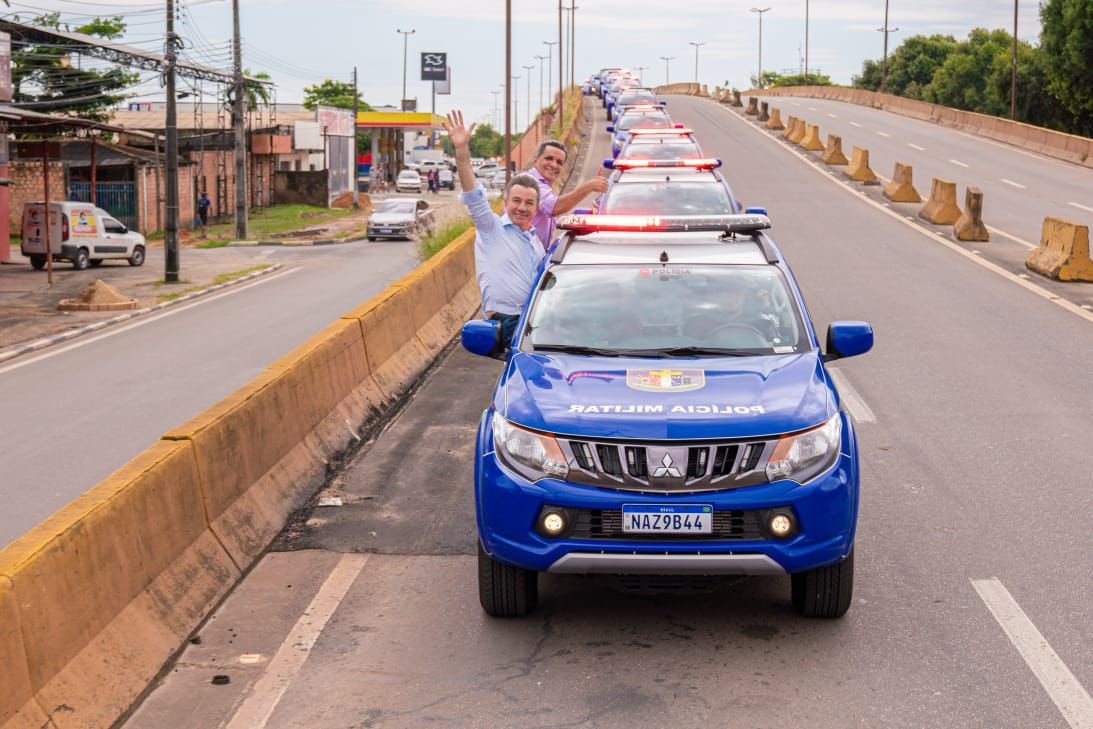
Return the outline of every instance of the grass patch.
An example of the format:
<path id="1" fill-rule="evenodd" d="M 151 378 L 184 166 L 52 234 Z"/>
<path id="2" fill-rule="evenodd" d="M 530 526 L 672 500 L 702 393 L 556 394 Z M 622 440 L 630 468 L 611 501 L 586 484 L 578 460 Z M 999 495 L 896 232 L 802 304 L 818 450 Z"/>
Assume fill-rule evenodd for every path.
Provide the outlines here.
<path id="1" fill-rule="evenodd" d="M 274 264 L 262 264 L 240 270 L 217 275 L 210 283 L 197 286 L 192 286 L 188 288 L 167 294 L 163 294 L 157 297 L 157 303 L 161 303 L 174 300 L 187 294 L 203 290 L 215 285 L 222 284 L 242 277 L 256 271 L 264 270 L 269 268 Z M 157 288 L 163 285 L 167 285 L 163 280 L 154 282 Z M 191 283 L 188 281 L 180 281 L 179 284 L 186 284 Z"/>
<path id="2" fill-rule="evenodd" d="M 203 249 L 219 248 L 228 246 L 231 241 L 228 239 L 218 239 L 216 240 L 206 240 L 196 246 L 196 248 Z"/>
<path id="3" fill-rule="evenodd" d="M 583 95 L 580 87 L 571 87 L 566 90 L 564 97 L 564 120 L 567 127 L 578 112 L 583 102 Z M 560 120 L 556 117 L 554 123 L 549 126 L 547 130 L 547 138 L 560 139 L 565 130 L 560 123 Z"/>
<path id="4" fill-rule="evenodd" d="M 290 232 L 309 226 L 330 222 L 357 212 L 351 208 L 343 209 L 335 209 L 299 204 L 284 204 L 258 209 L 251 209 L 248 221 L 249 239 L 267 238 L 272 235 Z M 196 248 L 213 248 L 222 247 L 236 239 L 234 219 L 224 223 L 208 225 L 206 234 L 209 238 L 198 243 Z M 162 238 L 164 234 L 161 230 L 146 236 L 149 240 Z M 200 229 L 196 228 L 186 231 L 193 237 L 200 235 Z"/>
<path id="5" fill-rule="evenodd" d="M 421 238 L 420 245 L 420 252 L 423 260 L 427 260 L 445 247 L 452 241 L 471 227 L 470 217 L 463 217 L 446 225 L 435 232 Z"/>

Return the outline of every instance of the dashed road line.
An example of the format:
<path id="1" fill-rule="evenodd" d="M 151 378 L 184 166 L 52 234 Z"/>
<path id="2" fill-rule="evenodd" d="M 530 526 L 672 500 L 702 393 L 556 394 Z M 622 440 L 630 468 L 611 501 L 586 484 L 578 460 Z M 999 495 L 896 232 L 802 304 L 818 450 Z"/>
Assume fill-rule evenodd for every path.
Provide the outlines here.
<path id="1" fill-rule="evenodd" d="M 836 114 L 830 113 L 829 113 L 826 115 L 830 118 L 836 119 L 839 118 Z"/>
<path id="2" fill-rule="evenodd" d="M 304 664 L 319 636 L 368 560 L 369 554 L 354 554 L 343 555 L 281 645 L 265 671 L 227 725 L 226 729 L 264 729 L 284 694 Z"/>
<path id="3" fill-rule="evenodd" d="M 1017 182 L 1005 178 L 1001 178 L 1001 181 L 1004 183 L 1019 189 L 1026 189 L 1026 186 Z"/>
<path id="4" fill-rule="evenodd" d="M 859 123 L 852 121 L 851 121 L 848 123 L 852 126 L 861 128 L 859 127 L 863 126 Z"/>
<path id="5" fill-rule="evenodd" d="M 954 159 L 950 159 L 949 162 L 963 168 L 967 168 L 970 166 L 969 165 L 960 161 Z"/>
<path id="6" fill-rule="evenodd" d="M 999 235 L 1030 249 L 1038 248 L 1038 246 L 1002 230 L 989 225 L 986 226 L 991 233 Z"/>
<path id="7" fill-rule="evenodd" d="M 877 131 L 876 134 L 883 137 L 889 137 L 891 136 L 887 133 L 882 131 Z"/>
<path id="8" fill-rule="evenodd" d="M 875 415 L 858 392 L 850 383 L 843 372 L 830 366 L 827 370 L 834 382 L 843 402 L 856 422 L 861 423 L 873 423 L 877 422 Z"/>
<path id="9" fill-rule="evenodd" d="M 1076 202 L 1068 202 L 1067 204 L 1085 211 L 1089 212 L 1093 212 L 1093 208 Z"/>
<path id="10" fill-rule="evenodd" d="M 807 109 L 814 112 L 818 110 L 814 107 L 810 107 L 812 106 L 808 107 L 807 108 Z"/>
<path id="11" fill-rule="evenodd" d="M 918 151 L 926 151 L 926 149 L 925 148 L 913 143 L 907 143 L 907 147 L 908 146 Z"/>
<path id="12" fill-rule="evenodd" d="M 1072 729 L 1093 727 L 1093 699 L 1053 649 L 1002 583 L 996 578 L 984 579 L 972 579 L 971 583 L 989 610 Z"/>

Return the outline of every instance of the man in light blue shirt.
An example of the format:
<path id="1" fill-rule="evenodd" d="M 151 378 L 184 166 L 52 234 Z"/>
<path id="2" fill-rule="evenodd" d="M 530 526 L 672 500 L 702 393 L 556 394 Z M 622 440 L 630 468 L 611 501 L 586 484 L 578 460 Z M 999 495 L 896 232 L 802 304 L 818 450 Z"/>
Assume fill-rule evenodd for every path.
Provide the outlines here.
<path id="1" fill-rule="evenodd" d="M 454 147 L 458 175 L 463 192 L 461 198 L 469 213 L 476 230 L 475 255 L 477 278 L 482 296 L 482 307 L 486 317 L 501 322 L 502 342 L 510 347 L 520 315 L 530 295 L 537 269 L 546 253 L 535 233 L 532 222 L 539 205 L 539 185 L 535 179 L 525 174 L 513 176 L 505 190 L 503 215 L 497 215 L 490 208 L 484 187 L 475 179 L 471 162 L 469 143 L 475 125 L 465 128 L 461 111 L 452 111 L 445 126 Z"/>

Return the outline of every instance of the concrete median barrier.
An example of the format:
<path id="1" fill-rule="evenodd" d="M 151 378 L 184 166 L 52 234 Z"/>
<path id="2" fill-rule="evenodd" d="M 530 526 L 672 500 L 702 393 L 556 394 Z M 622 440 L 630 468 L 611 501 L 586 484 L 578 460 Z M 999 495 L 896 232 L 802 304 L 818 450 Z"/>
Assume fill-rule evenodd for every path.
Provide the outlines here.
<path id="1" fill-rule="evenodd" d="M 820 158 L 823 163 L 834 166 L 839 165 L 847 165 L 848 161 L 842 150 L 842 144 L 840 135 L 829 134 L 826 146 Z"/>
<path id="2" fill-rule="evenodd" d="M 734 107 L 742 107 L 743 103 L 741 99 L 741 93 L 737 90 L 733 90 L 732 95 L 732 100 L 730 105 Z"/>
<path id="3" fill-rule="evenodd" d="M 844 173 L 848 177 L 854 181 L 869 185 L 873 185 L 878 184 L 878 178 L 869 166 L 869 154 L 868 149 L 854 146 L 852 150 L 851 160 Z"/>
<path id="4" fill-rule="evenodd" d="M 781 119 L 780 110 L 774 107 L 771 111 L 770 117 L 766 124 L 766 129 L 777 130 L 784 130 L 785 126 Z"/>
<path id="5" fill-rule="evenodd" d="M 755 116 L 759 115 L 758 102 L 757 97 L 753 96 L 749 97 L 749 101 L 747 106 L 745 110 L 745 114 Z"/>
<path id="6" fill-rule="evenodd" d="M 952 225 L 961 217 L 962 212 L 956 201 L 956 182 L 933 177 L 930 195 L 923 207 L 918 213 L 919 217 L 932 223 L 942 225 Z"/>
<path id="7" fill-rule="evenodd" d="M 1093 261 L 1090 257 L 1088 226 L 1055 217 L 1045 217 L 1043 224 L 1040 245 L 1030 253 L 1026 260 L 1026 267 L 1030 270 L 1050 278 L 1061 281 L 1093 282 Z"/>
<path id="8" fill-rule="evenodd" d="M 793 115 L 790 115 L 785 124 L 782 135 L 786 140 L 790 139 L 791 135 L 796 132 L 797 117 Z"/>
<path id="9" fill-rule="evenodd" d="M 760 103 L 760 111 L 756 121 L 761 122 L 767 122 L 770 118 L 769 110 L 769 106 L 768 102 L 764 101 Z"/>
<path id="10" fill-rule="evenodd" d="M 893 176 L 890 182 L 884 186 L 882 193 L 884 197 L 895 202 L 919 203 L 923 199 L 913 185 L 913 166 L 897 161 L 894 166 Z"/>
<path id="11" fill-rule="evenodd" d="M 799 145 L 806 135 L 806 123 L 803 119 L 795 117 L 794 120 L 794 125 L 788 137 L 788 140 L 793 143 Z"/>
<path id="12" fill-rule="evenodd" d="M 990 240 L 989 232 L 983 221 L 983 193 L 978 187 L 968 187 L 966 191 L 965 207 L 963 212 L 954 224 L 954 234 L 959 241 L 971 241 L 986 242 Z"/>
<path id="13" fill-rule="evenodd" d="M 800 142 L 800 146 L 804 149 L 810 151 L 820 151 L 825 149 L 825 145 L 821 142 L 818 125 L 806 124 L 806 132 Z"/>

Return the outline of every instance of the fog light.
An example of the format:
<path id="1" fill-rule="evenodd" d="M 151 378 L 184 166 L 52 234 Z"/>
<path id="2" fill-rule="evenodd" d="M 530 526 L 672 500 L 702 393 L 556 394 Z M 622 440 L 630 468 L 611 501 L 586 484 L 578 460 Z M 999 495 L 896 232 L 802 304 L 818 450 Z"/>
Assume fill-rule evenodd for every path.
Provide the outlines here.
<path id="1" fill-rule="evenodd" d="M 564 531 L 566 524 L 564 516 L 560 513 L 556 511 L 548 511 L 541 517 L 541 525 L 544 533 L 548 536 L 558 536 Z"/>
<path id="2" fill-rule="evenodd" d="M 781 538 L 785 537 L 791 533 L 794 527 L 792 519 L 788 514 L 779 512 L 772 515 L 769 521 L 769 527 L 772 534 L 776 537 Z"/>

